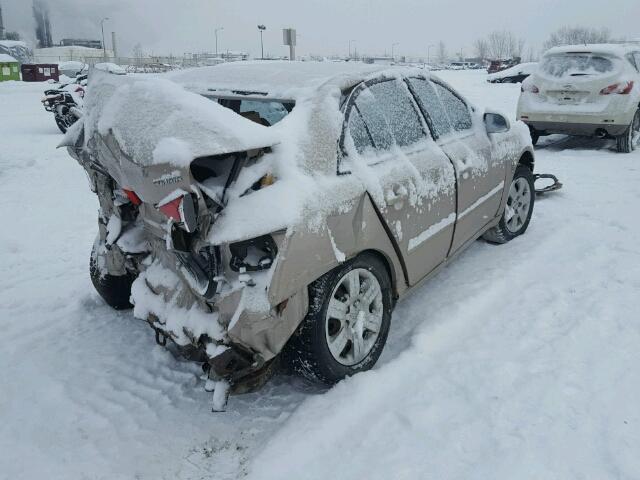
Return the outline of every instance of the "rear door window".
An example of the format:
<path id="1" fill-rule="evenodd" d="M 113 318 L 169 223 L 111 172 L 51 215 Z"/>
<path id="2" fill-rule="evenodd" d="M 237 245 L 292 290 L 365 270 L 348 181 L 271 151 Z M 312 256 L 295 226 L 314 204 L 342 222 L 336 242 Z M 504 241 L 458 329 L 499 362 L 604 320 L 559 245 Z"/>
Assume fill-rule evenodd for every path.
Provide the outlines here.
<path id="1" fill-rule="evenodd" d="M 462 132 L 471 129 L 472 125 L 472 118 L 467 104 L 459 97 L 450 90 L 439 83 L 431 81 L 430 83 L 433 85 L 445 110 L 448 114 L 450 122 L 454 130 L 458 132 Z"/>
<path id="2" fill-rule="evenodd" d="M 448 134 L 453 130 L 447 113 L 433 85 L 425 79 L 419 78 L 410 78 L 409 82 L 413 89 L 417 101 L 425 116 L 428 120 L 433 131 L 434 136 L 438 138 Z"/>
<path id="3" fill-rule="evenodd" d="M 601 55 L 596 55 L 588 53 L 570 53 L 568 54 L 562 54 L 550 55 L 544 58 L 541 65 L 541 72 L 549 76 L 557 78 L 565 78 L 575 76 L 600 75 L 614 72 L 615 68 L 614 60 Z"/>
<path id="4" fill-rule="evenodd" d="M 373 84 L 362 90 L 356 99 L 355 103 L 371 135 L 376 150 L 389 150 L 394 144 L 401 147 L 408 146 L 423 138 L 425 134 L 418 112 L 416 111 L 404 85 L 395 80 L 388 80 Z"/>
<path id="5" fill-rule="evenodd" d="M 348 130 L 354 144 L 355 149 L 359 154 L 363 154 L 368 149 L 373 149 L 373 143 L 366 126 L 359 112 L 355 106 L 350 113 L 348 122 Z"/>

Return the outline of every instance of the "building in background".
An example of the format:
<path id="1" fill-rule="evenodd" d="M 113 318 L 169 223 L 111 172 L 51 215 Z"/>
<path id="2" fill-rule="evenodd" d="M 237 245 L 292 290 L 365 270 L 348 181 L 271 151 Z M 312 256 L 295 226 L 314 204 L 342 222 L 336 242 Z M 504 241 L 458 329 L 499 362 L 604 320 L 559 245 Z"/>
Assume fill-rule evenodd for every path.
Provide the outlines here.
<path id="1" fill-rule="evenodd" d="M 15 80 L 20 81 L 19 62 L 14 58 L 6 54 L 0 54 L 0 82 L 4 81 Z"/>
<path id="2" fill-rule="evenodd" d="M 96 49 L 102 49 L 103 47 L 101 40 L 83 39 L 74 39 L 64 38 L 60 43 L 61 46 L 78 46 Z"/>

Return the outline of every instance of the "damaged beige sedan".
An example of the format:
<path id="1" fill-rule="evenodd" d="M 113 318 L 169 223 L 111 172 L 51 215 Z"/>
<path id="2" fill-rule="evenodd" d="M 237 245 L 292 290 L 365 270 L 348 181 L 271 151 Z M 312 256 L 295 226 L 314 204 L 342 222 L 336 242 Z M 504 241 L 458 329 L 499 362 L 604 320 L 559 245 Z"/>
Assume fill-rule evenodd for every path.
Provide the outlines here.
<path id="1" fill-rule="evenodd" d="M 477 111 L 450 86 L 420 70 L 333 63 L 248 62 L 184 71 L 163 78 L 117 77 L 95 73 L 90 80 L 83 119 L 70 129 L 63 143 L 86 170 L 100 202 L 99 230 L 91 257 L 91 277 L 99 294 L 114 308 L 134 308 L 134 315 L 148 322 L 160 342 L 203 364 L 218 409 L 223 405 L 230 390 L 238 392 L 261 385 L 281 358 L 296 371 L 328 385 L 373 366 L 384 348 L 395 303 L 479 237 L 501 244 L 526 232 L 534 204 L 533 153 L 527 128 L 496 113 Z"/>

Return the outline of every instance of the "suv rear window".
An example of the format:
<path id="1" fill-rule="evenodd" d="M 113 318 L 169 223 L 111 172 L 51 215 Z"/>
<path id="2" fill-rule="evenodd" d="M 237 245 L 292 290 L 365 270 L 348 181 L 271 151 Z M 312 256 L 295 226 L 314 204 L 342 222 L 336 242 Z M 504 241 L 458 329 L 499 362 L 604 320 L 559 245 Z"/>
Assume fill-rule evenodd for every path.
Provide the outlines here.
<path id="1" fill-rule="evenodd" d="M 570 53 L 568 54 L 558 54 L 545 57 L 541 64 L 541 72 L 550 76 L 560 78 L 574 76 L 597 75 L 613 72 L 615 68 L 615 64 L 613 60 L 604 56 L 585 53 Z"/>

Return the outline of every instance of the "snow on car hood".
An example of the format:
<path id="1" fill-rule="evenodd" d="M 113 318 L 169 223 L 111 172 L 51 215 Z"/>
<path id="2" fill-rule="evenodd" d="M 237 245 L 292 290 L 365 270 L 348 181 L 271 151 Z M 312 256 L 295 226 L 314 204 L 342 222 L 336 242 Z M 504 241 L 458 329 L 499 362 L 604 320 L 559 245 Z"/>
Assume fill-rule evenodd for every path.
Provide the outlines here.
<path id="1" fill-rule="evenodd" d="M 175 83 L 165 79 L 116 76 L 94 70 L 91 77 L 85 103 L 85 143 L 97 134 L 114 136 L 123 152 L 138 166 L 148 166 L 168 163 L 177 167 L 187 167 L 193 159 L 205 156 L 244 151 L 278 144 L 277 135 L 268 128 L 253 122 L 216 103 L 197 94 L 189 92 Z"/>

